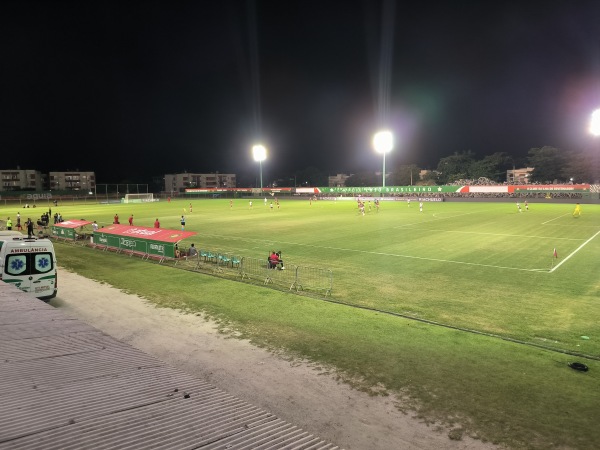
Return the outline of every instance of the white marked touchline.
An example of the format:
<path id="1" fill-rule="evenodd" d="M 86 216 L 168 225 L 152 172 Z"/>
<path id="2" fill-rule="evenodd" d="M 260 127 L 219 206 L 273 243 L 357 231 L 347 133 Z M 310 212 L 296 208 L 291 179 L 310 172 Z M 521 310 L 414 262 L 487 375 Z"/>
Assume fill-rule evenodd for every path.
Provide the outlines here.
<path id="1" fill-rule="evenodd" d="M 394 229 L 401 228 L 409 226 L 418 225 L 420 225 L 424 223 L 427 223 L 440 220 L 445 220 L 463 216 L 468 215 L 475 214 L 481 212 L 486 212 L 484 211 L 473 211 L 475 212 L 470 212 L 462 214 L 446 217 L 439 217 L 439 218 L 434 215 L 435 219 L 436 220 L 430 220 L 422 222 L 405 224 L 393 227 L 392 228 Z M 490 210 L 485 210 L 488 211 Z"/>
<path id="2" fill-rule="evenodd" d="M 575 254 L 592 240 L 599 234 L 600 234 L 600 231 L 599 231 L 591 237 L 586 241 L 583 243 L 575 250 L 564 259 L 558 264 L 549 271 L 549 273 L 552 273 Z"/>
<path id="3" fill-rule="evenodd" d="M 558 219 L 565 216 L 570 214 L 571 213 L 566 213 L 562 215 L 555 218 L 542 223 L 542 224 L 546 224 L 550 222 Z"/>
<path id="4" fill-rule="evenodd" d="M 498 236 L 511 237 L 534 238 L 544 239 L 563 240 L 583 241 L 583 238 L 565 238 L 553 237 L 539 236 L 521 235 L 501 234 L 481 232 L 467 231 L 444 230 L 440 229 L 420 228 L 419 231 L 431 231 L 451 233 L 475 234 L 482 235 Z"/>
<path id="5" fill-rule="evenodd" d="M 325 246 L 320 246 L 316 245 L 291 242 L 284 242 L 282 241 L 277 244 L 291 245 L 321 249 L 342 251 L 367 254 L 383 256 L 388 256 L 402 258 L 423 260 L 449 263 L 493 268 L 531 272 L 542 272 L 547 273 L 547 269 L 529 269 L 514 267 L 492 265 L 468 262 L 448 260 L 433 258 L 422 257 L 407 255 L 393 254 L 387 253 L 353 249 Z M 236 240 L 244 239 L 246 238 L 231 237 L 216 235 L 203 235 L 206 236 L 210 236 Z"/>

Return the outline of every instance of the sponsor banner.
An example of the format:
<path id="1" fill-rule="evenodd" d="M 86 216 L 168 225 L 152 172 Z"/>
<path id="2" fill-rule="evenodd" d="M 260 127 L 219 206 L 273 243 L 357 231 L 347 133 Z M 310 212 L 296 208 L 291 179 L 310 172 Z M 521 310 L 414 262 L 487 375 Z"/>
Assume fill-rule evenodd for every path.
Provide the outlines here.
<path id="1" fill-rule="evenodd" d="M 189 188 L 184 190 L 186 194 L 201 193 L 215 193 L 238 192 L 252 192 L 252 188 Z"/>
<path id="2" fill-rule="evenodd" d="M 72 228 L 59 227 L 55 225 L 54 224 L 51 228 L 51 234 L 56 237 L 59 238 L 65 238 L 74 239 L 75 237 L 75 230 Z"/>
<path id="3" fill-rule="evenodd" d="M 322 188 L 317 188 L 312 187 L 308 188 L 295 188 L 295 192 L 298 194 L 318 194 L 322 192 L 322 191 L 319 190 Z"/>
<path id="4" fill-rule="evenodd" d="M 472 193 L 509 193 L 509 186 L 505 185 L 495 186 L 482 186 L 476 185 L 478 186 L 467 186 L 468 190 L 467 192 Z"/>
<path id="5" fill-rule="evenodd" d="M 130 226 L 126 225 L 111 225 L 94 232 L 94 243 L 122 250 L 138 252 L 145 254 L 175 258 L 175 244 L 181 240 L 198 234 L 195 232 L 191 232 L 163 229 Z"/>
<path id="6" fill-rule="evenodd" d="M 133 226 L 117 224 L 112 224 L 99 229 L 97 233 L 103 234 L 107 234 L 132 238 L 140 238 L 149 240 L 175 243 L 192 236 L 197 235 L 197 232 L 182 231 L 159 228 L 154 228 Z"/>
<path id="7" fill-rule="evenodd" d="M 63 228 L 75 228 L 84 226 L 92 223 L 91 221 L 81 220 L 67 220 L 69 221 L 64 221 L 53 225 L 54 227 Z"/>
<path id="8" fill-rule="evenodd" d="M 567 184 L 565 185 L 509 185 L 509 192 L 590 192 L 590 184 Z"/>
<path id="9" fill-rule="evenodd" d="M 253 193 L 260 194 L 261 190 L 260 188 L 190 188 L 185 190 L 185 194 L 202 193 L 225 193 L 230 192 Z M 279 188 L 263 188 L 262 191 L 264 193 L 271 193 L 275 194 L 283 192 L 292 192 L 295 188 L 285 187 Z M 316 188 L 311 188 L 309 189 L 313 190 Z"/>
<path id="10" fill-rule="evenodd" d="M 398 194 L 405 193 L 428 194 L 445 193 L 468 192 L 464 189 L 468 186 L 386 186 L 385 188 L 379 187 L 321 187 L 317 188 L 319 193 L 326 194 L 360 194 L 364 193 L 381 194 Z"/>

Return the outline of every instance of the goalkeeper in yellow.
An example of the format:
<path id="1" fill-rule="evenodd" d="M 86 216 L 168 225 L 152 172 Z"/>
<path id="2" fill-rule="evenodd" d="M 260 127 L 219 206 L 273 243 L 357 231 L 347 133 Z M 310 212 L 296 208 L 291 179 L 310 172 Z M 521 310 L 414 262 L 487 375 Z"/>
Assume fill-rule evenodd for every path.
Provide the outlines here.
<path id="1" fill-rule="evenodd" d="M 579 217 L 581 214 L 581 210 L 580 205 L 581 204 L 577 203 L 574 211 L 573 212 L 573 217 Z"/>

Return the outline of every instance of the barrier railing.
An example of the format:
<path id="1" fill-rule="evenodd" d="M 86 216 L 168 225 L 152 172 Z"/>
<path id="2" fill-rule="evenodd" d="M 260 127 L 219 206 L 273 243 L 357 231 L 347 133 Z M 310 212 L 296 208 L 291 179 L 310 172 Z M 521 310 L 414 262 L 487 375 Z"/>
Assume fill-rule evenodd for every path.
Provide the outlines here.
<path id="1" fill-rule="evenodd" d="M 271 268 L 266 254 L 264 260 L 250 257 L 244 257 L 228 252 L 200 248 L 195 256 L 186 256 L 187 251 L 181 248 L 183 256 L 179 258 L 160 258 L 159 263 L 171 263 L 176 266 L 184 269 L 196 271 L 210 271 L 214 273 L 224 275 L 228 273 L 241 277 L 242 280 L 247 279 L 261 282 L 264 285 L 272 285 L 298 291 L 315 291 L 323 293 L 327 296 L 331 295 L 333 287 L 333 272 L 328 269 L 305 266 L 300 266 L 287 262 L 283 268 Z M 142 260 L 154 260 L 156 259 L 142 252 L 133 252 L 123 249 L 116 249 L 118 254 L 122 252 L 132 256 L 140 256 Z M 102 250 L 113 249 L 102 245 L 90 244 L 91 247 Z"/>
<path id="2" fill-rule="evenodd" d="M 297 291 L 307 289 L 311 290 L 324 291 L 326 296 L 330 295 L 333 288 L 333 274 L 331 270 L 327 269 L 302 266 L 297 267 L 297 274 L 295 287 Z"/>
<path id="3" fill-rule="evenodd" d="M 267 258 L 259 259 L 247 257 L 243 257 L 241 261 L 240 270 L 240 275 L 242 278 L 247 278 L 256 279 L 263 282 L 263 284 L 274 284 L 287 287 L 291 289 L 295 286 L 297 266 L 290 264 L 284 265 L 285 269 L 277 268 L 270 268 Z"/>

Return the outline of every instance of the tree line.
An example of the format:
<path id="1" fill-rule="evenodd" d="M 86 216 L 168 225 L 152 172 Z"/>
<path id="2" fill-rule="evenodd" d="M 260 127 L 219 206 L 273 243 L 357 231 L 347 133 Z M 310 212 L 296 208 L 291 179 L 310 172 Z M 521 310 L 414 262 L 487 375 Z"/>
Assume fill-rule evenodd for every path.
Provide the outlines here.
<path id="1" fill-rule="evenodd" d="M 550 146 L 546 146 L 539 148 L 531 148 L 526 158 L 514 158 L 506 152 L 498 152 L 479 159 L 470 151 L 466 151 L 441 158 L 438 163 L 437 168 L 426 173 L 422 179 L 419 176 L 422 168 L 415 164 L 396 166 L 386 176 L 386 185 L 406 186 L 419 184 L 432 185 L 450 184 L 460 180 L 486 178 L 494 182 L 501 183 L 505 182 L 507 178 L 507 170 L 528 167 L 533 169 L 530 178 L 530 182 L 546 184 L 561 183 L 597 183 L 600 176 L 600 151 L 593 149 L 584 152 L 566 151 Z M 346 186 L 356 187 L 365 186 L 377 186 L 381 184 L 381 177 L 371 172 L 360 172 L 353 175 L 346 180 Z"/>

